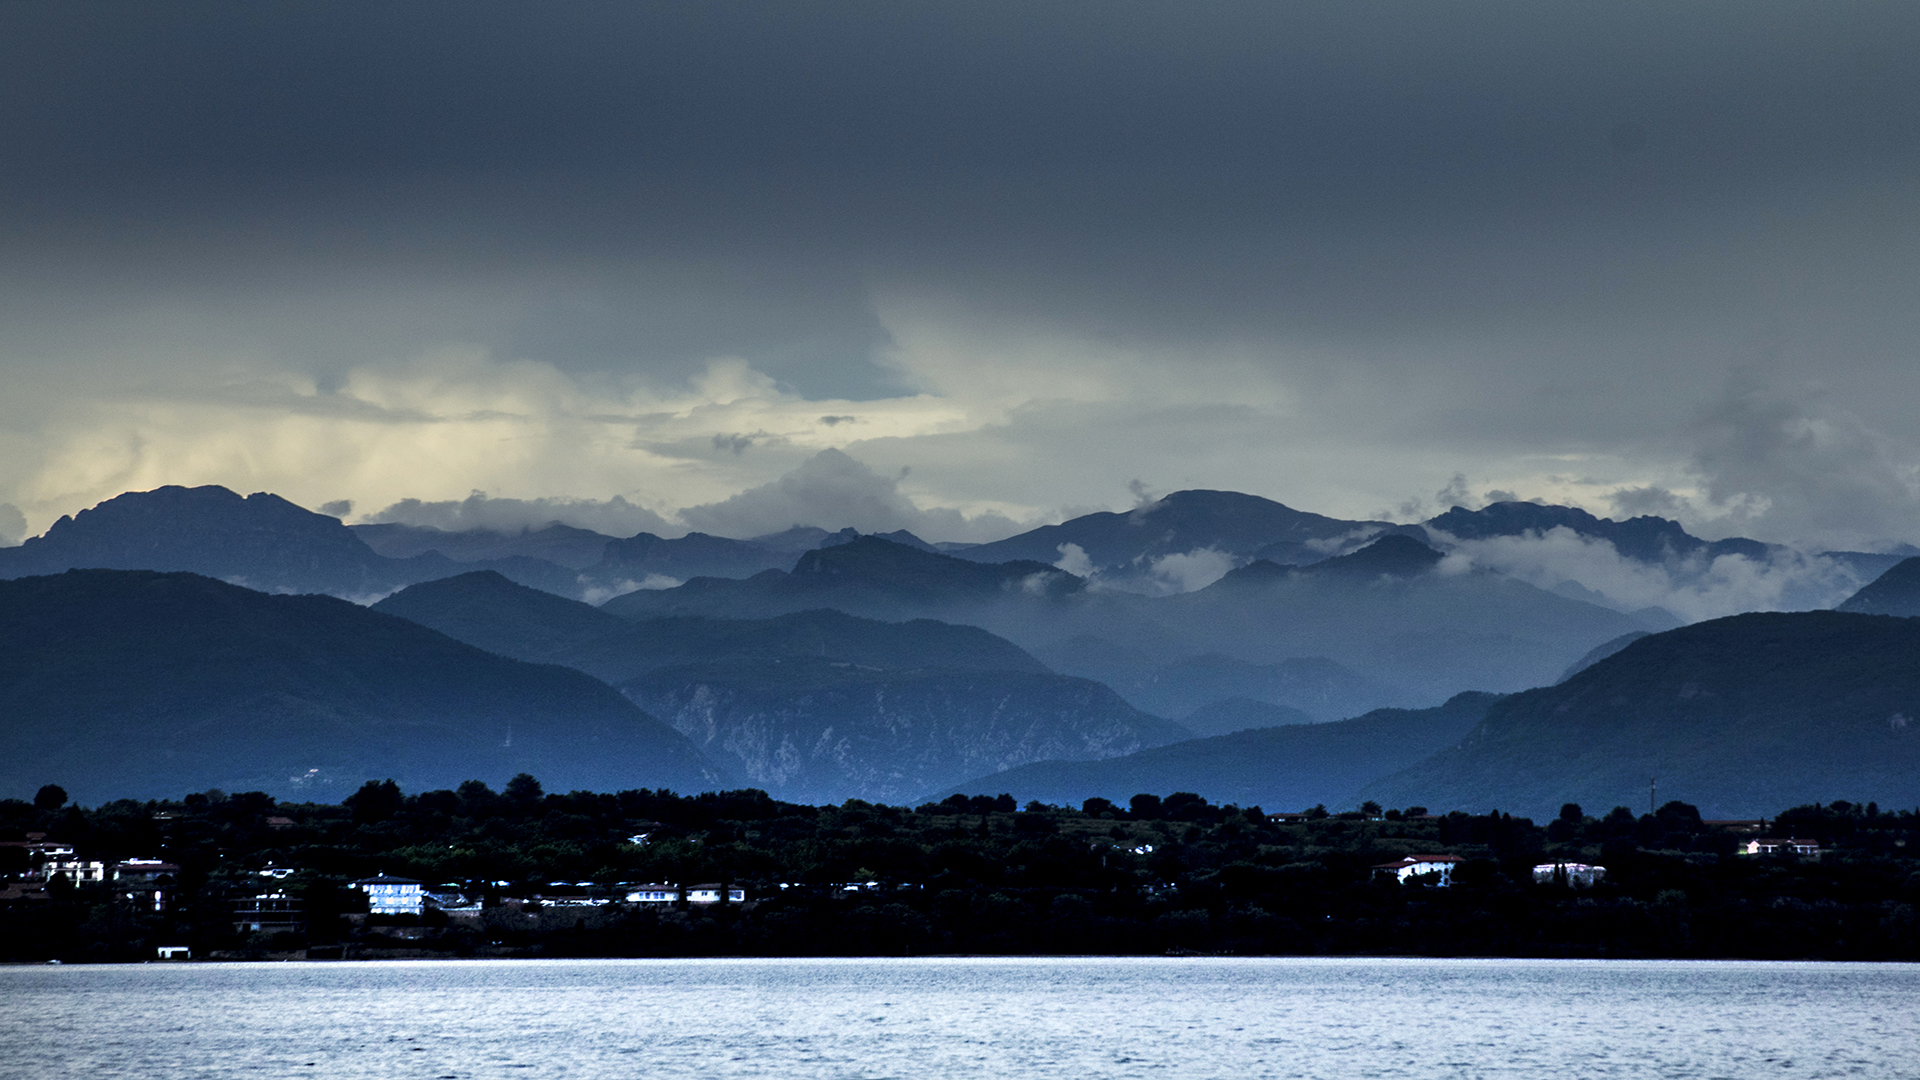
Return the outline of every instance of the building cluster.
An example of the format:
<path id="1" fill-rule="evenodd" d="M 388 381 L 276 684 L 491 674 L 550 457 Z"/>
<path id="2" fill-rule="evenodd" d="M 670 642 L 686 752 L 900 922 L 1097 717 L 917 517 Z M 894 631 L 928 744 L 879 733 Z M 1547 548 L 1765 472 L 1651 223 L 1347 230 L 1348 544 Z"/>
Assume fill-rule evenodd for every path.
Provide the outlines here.
<path id="1" fill-rule="evenodd" d="M 494 907 L 523 911 L 540 908 L 600 908 L 617 906 L 658 909 L 697 908 L 723 903 L 744 904 L 747 899 L 745 888 L 708 882 L 686 886 L 658 883 L 603 886 L 590 882 L 553 882 L 533 896 L 498 902 Z M 381 873 L 351 882 L 349 887 L 365 896 L 368 916 L 422 916 L 436 912 L 454 918 L 477 918 L 489 909 L 480 892 L 457 884 L 432 885 L 418 880 Z M 305 928 L 305 914 L 299 898 L 283 891 L 266 891 L 234 901 L 234 929 L 253 933 L 296 932 Z M 274 876 L 275 870 L 262 871 L 262 876 Z"/>
<path id="2" fill-rule="evenodd" d="M 1803 857 L 1817 857 L 1822 853 L 1818 841 L 1795 838 L 1757 838 L 1746 841 L 1738 850 L 1741 855 L 1773 855 L 1790 854 Z"/>
<path id="3" fill-rule="evenodd" d="M 0 894 L 0 903 L 29 904 L 46 901 L 52 888 L 88 886 L 109 886 L 116 897 L 137 910 L 159 913 L 167 910 L 180 867 L 160 859 L 136 858 L 111 863 L 80 857 L 71 844 L 47 840 L 44 833 L 28 833 L 23 841 L 0 841 Z"/>

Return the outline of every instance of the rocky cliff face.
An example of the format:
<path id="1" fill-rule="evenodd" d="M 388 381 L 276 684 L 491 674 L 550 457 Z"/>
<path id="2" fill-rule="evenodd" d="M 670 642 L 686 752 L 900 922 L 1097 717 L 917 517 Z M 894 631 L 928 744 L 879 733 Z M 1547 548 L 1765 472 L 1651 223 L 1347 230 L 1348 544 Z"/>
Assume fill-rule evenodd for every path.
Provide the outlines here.
<path id="1" fill-rule="evenodd" d="M 880 671 L 843 664 L 796 659 L 766 663 L 710 664 L 663 669 L 622 685 L 626 697 L 669 724 L 748 783 L 786 800 L 820 803 L 856 798 L 885 803 L 910 802 L 964 779 L 1043 759 L 1087 760 L 1113 757 L 1190 737 L 1180 725 L 1136 711 L 1105 686 L 1087 680 L 1020 672 Z"/>

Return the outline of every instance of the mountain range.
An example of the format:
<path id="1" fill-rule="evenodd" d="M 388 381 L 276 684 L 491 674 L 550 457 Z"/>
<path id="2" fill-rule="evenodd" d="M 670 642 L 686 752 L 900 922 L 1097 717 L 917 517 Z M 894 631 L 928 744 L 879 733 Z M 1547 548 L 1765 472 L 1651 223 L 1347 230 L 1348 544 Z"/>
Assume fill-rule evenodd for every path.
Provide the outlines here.
<path id="1" fill-rule="evenodd" d="M 1188 737 L 1186 728 L 1136 710 L 1099 683 L 1056 675 L 1016 645 L 976 627 L 925 620 L 889 623 L 817 608 L 758 620 L 679 615 L 630 621 L 590 606 L 517 585 L 494 573 L 480 572 L 410 587 L 377 603 L 374 610 L 407 618 L 506 657 L 568 665 L 611 683 L 646 710 L 671 724 L 739 776 L 781 798 L 819 801 L 905 799 L 981 771 L 1043 758 L 1111 756 Z"/>
<path id="2" fill-rule="evenodd" d="M 891 624 L 830 609 L 812 609 L 765 619 L 731 619 L 686 615 L 633 621 L 592 606 L 521 586 L 487 570 L 408 587 L 374 604 L 373 610 L 403 617 L 489 651 L 522 660 L 571 666 L 613 684 L 665 667 L 694 662 L 815 658 L 886 670 L 931 668 L 1048 674 L 1046 666 L 1015 645 L 976 627 L 923 620 Z"/>
<path id="3" fill-rule="evenodd" d="M 1043 761 L 957 784 L 951 793 L 1008 792 L 1021 802 L 1077 805 L 1089 797 L 1103 797 L 1123 805 L 1135 793 L 1195 792 L 1214 802 L 1293 812 L 1321 804 L 1338 809 L 1358 805 L 1357 792 L 1374 780 L 1416 764 L 1458 741 L 1481 722 L 1497 695 L 1468 691 L 1437 707 L 1416 710 L 1382 709 L 1348 720 L 1329 723 L 1259 728 L 1186 741 L 1107 760 L 1081 762 Z"/>
<path id="4" fill-rule="evenodd" d="M 1038 760 L 1110 758 L 1192 737 L 1186 727 L 1133 709 L 1107 687 L 1094 681 L 1027 672 L 874 669 L 818 657 L 767 661 L 712 662 L 664 668 L 619 685 L 632 701 L 668 722 L 716 760 L 778 798 L 807 802 L 836 802 L 849 797 L 909 805 L 931 791 L 974 776 Z"/>
<path id="5" fill-rule="evenodd" d="M 1703 541 L 1663 518 L 1610 521 L 1570 508 L 1506 502 L 1406 525 L 1323 517 L 1233 492 L 1183 491 L 1125 513 L 1088 515 L 988 545 L 933 544 L 913 535 L 804 528 L 743 540 L 703 535 L 614 537 L 556 524 L 517 532 L 449 532 L 396 523 L 350 526 L 265 493 L 172 487 L 113 498 L 0 555 L 9 612 L 0 703 L 0 781 L 18 791 L 52 780 L 76 790 L 176 792 L 186 783 L 314 794 L 363 776 L 442 785 L 537 765 L 550 787 L 588 776 L 596 786 L 755 784 L 787 799 L 895 801 L 1015 774 L 1064 799 L 1071 783 L 1190 777 L 1210 798 L 1410 801 L 1553 812 L 1559 800 L 1627 804 L 1638 773 L 1722 816 L 1759 812 L 1799 797 L 1904 798 L 1906 618 L 1920 613 L 1920 561 L 1898 553 L 1796 553 L 1742 539 Z M 1762 574 L 1812 558 L 1819 589 L 1883 568 L 1832 613 L 1735 617 L 1682 627 L 1664 610 L 1631 609 L 1576 581 L 1501 573 L 1501 556 L 1580 544 L 1678 583 L 1711 581 L 1733 559 Z M 1431 746 L 1479 702 L 1485 719 Z M 514 716 L 513 742 L 489 728 Z M 1273 782 L 1249 787 L 1256 760 Z"/>
<path id="6" fill-rule="evenodd" d="M 1786 806 L 1844 798 L 1904 807 L 1920 801 L 1920 620 L 1837 612 L 1744 613 L 1638 639 L 1559 684 L 1513 695 L 1490 706 L 1485 720 L 1454 747 L 1362 789 L 1362 797 L 1550 816 L 1568 801 L 1602 809 L 1680 798 L 1715 818 L 1757 817 Z"/>
<path id="7" fill-rule="evenodd" d="M 661 788 L 695 791 L 727 785 L 730 779 L 687 740 L 601 682 L 564 667 L 523 663 L 468 646 L 422 626 L 328 596 L 273 596 L 184 572 L 80 570 L 0 582 L 0 793 L 28 792 L 55 781 L 79 799 L 170 798 L 205 788 L 264 791 L 280 797 L 336 801 L 369 779 L 394 779 L 408 790 L 451 788 L 471 778 L 497 784 L 519 772 L 531 772 L 559 790 Z"/>
<path id="8" fill-rule="evenodd" d="M 1070 545 L 1085 561 L 1082 573 L 1098 574 L 1111 584 L 1149 580 L 1161 559 L 1204 551 L 1222 554 L 1241 564 L 1259 559 L 1296 564 L 1315 562 L 1351 549 L 1379 535 L 1408 528 L 1380 521 L 1349 521 L 1297 510 L 1271 500 L 1229 491 L 1187 490 L 1176 492 L 1127 512 L 1086 514 L 1058 525 L 1042 526 L 1007 539 L 956 551 L 961 558 L 983 562 L 1029 561 L 1050 564 L 1062 562 Z M 1417 527 L 1411 527 L 1415 537 L 1425 539 Z"/>
<path id="9" fill-rule="evenodd" d="M 559 592 L 576 588 L 577 574 L 555 563 L 516 554 L 473 563 L 460 563 L 434 550 L 398 558 L 381 555 L 337 518 L 311 512 L 268 492 L 241 496 L 223 487 L 170 487 L 127 493 L 55 522 L 44 534 L 0 551 L 0 579 L 52 574 L 78 568 L 178 571 L 196 573 L 269 593 L 322 593 L 356 599 L 372 599 L 404 585 L 485 567 L 532 586 Z"/>

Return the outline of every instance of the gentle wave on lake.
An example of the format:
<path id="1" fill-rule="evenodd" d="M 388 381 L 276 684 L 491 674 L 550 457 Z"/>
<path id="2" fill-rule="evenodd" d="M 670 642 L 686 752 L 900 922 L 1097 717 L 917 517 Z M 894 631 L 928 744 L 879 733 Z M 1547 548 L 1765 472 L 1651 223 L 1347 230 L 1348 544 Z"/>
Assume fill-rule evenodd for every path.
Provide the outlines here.
<path id="1" fill-rule="evenodd" d="M 587 1078 L 688 1077 L 866 1078 L 1295 1077 L 1623 1077 L 1710 1078 L 1914 1077 L 1920 1040 L 1913 1011 L 1920 967 L 1876 964 L 1368 959 L 1061 959 L 933 958 L 886 960 L 474 961 L 0 967 L 0 1076 L 179 1077 Z"/>

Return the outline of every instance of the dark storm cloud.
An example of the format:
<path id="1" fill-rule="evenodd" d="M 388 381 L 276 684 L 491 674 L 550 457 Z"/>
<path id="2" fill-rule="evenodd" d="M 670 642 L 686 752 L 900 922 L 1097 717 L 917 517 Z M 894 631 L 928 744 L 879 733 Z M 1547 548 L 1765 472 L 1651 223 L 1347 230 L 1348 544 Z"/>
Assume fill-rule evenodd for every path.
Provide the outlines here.
<path id="1" fill-rule="evenodd" d="M 1910 166 L 1920 102 L 1905 61 L 1920 44 L 1920 14 L 1900 5 L 1630 4 L 562 4 L 360 5 L 13 5 L 0 38 L 7 191 L 26 218 L 43 209 L 63 246 L 77 216 L 110 248 L 159 234 L 229 250 L 273 246 L 420 273 L 419 262 L 619 261 L 624 267 L 585 301 L 568 295 L 535 302 L 501 340 L 562 363 L 620 367 L 641 338 L 656 357 L 748 352 L 781 373 L 823 379 L 886 343 L 862 302 L 863 276 L 913 273 L 1113 320 L 1133 333 L 1182 335 L 1227 323 L 1346 330 L 1358 325 L 1546 315 L 1601 280 L 1621 306 L 1713 289 L 1683 264 L 1699 229 L 1738 245 L 1751 223 L 1715 206 L 1785 180 Z"/>
<path id="2" fill-rule="evenodd" d="M 17 196 L 130 213 L 218 212 L 228 199 L 298 200 L 303 212 L 344 216 L 372 196 L 399 198 L 417 215 L 441 197 L 429 181 L 486 180 L 454 217 L 482 215 L 491 200 L 556 202 L 540 220 L 499 221 L 490 232 L 518 244 L 623 252 L 635 235 L 709 251 L 843 235 L 853 251 L 900 231 L 940 234 L 956 219 L 1014 234 L 1035 223 L 1111 237 L 1347 213 L 1370 221 L 1601 199 L 1636 179 L 1671 192 L 1713 194 L 1779 174 L 1879 168 L 1911 160 L 1919 96 L 1908 73 L 1920 15 L 1905 5 L 1705 4 L 654 4 L 61 4 L 10 4 L 0 39 L 7 187 Z"/>
<path id="3" fill-rule="evenodd" d="M 1920 7 L 1899 4 L 1619 3 L 405 3 L 0 4 L 0 354 L 78 382 L 144 364 L 152 378 L 231 355 L 268 356 L 329 386 L 349 372 L 458 342 L 592 379 L 690 380 L 717 357 L 737 357 L 806 398 L 871 401 L 938 386 L 942 372 L 904 362 L 898 309 L 940 301 L 972 327 L 1024 326 L 1166 358 L 1237 350 L 1278 372 L 1307 407 L 1299 436 L 1420 464 L 1393 501 L 1499 456 L 1606 454 L 1658 465 L 1619 481 L 1649 491 L 1691 469 L 1716 493 L 1736 476 L 1706 415 L 1764 340 L 1764 375 L 1791 398 L 1816 374 L 1836 422 L 1895 429 L 1920 401 L 1911 363 L 1920 325 L 1906 285 L 1920 269 L 1920 79 Z M 1031 426 L 1006 438 L 1072 450 L 1079 437 Z M 1814 477 L 1785 468 L 1736 474 L 1757 507 L 1769 476 Z M 1897 530 L 1920 515 L 1902 506 L 1861 520 Z M 151 309 L 173 313 L 160 329 L 121 325 Z M 1800 516 L 1864 515 L 1843 498 Z M 1198 457 L 1155 475 L 1206 473 Z"/>

